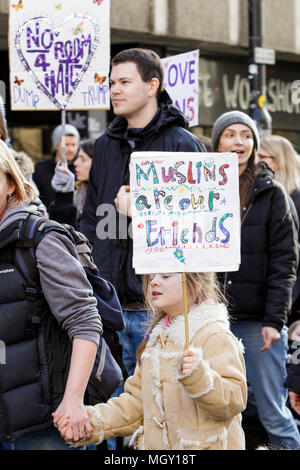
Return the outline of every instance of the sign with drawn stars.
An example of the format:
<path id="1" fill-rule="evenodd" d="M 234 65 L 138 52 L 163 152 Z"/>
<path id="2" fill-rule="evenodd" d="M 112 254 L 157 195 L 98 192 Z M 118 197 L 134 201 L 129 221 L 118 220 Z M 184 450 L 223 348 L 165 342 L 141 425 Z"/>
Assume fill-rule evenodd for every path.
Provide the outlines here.
<path id="1" fill-rule="evenodd" d="M 235 271 L 239 269 L 240 259 L 240 216 L 238 159 L 237 154 L 229 153 L 134 152 L 131 156 L 130 169 L 130 185 L 133 243 L 133 266 L 137 274 L 164 272 L 180 272 Z"/>
<path id="2" fill-rule="evenodd" d="M 52 110 L 109 109 L 110 105 L 108 76 L 110 63 L 110 0 L 103 0 L 100 5 L 94 3 L 90 0 L 50 0 L 37 2 L 36 0 L 10 0 L 9 35 L 11 106 L 12 110 Z"/>

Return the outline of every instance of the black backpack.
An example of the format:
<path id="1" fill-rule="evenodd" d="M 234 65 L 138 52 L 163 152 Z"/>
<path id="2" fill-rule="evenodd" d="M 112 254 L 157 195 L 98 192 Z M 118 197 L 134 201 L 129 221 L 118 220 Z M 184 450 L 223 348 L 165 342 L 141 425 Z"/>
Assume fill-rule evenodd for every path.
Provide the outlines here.
<path id="1" fill-rule="evenodd" d="M 76 231 L 72 226 L 62 225 L 52 220 L 47 219 L 38 213 L 29 214 L 21 226 L 19 239 L 16 243 L 15 254 L 15 263 L 18 270 L 26 282 L 26 295 L 28 302 L 27 334 L 33 335 L 41 322 L 31 307 L 31 301 L 34 301 L 41 292 L 41 289 L 35 255 L 35 250 L 43 236 L 50 231 L 55 231 L 66 234 L 74 243 L 81 263 L 88 279 L 93 289 L 93 293 L 97 301 L 97 306 L 103 328 L 103 333 L 100 340 L 92 372 L 85 392 L 85 404 L 92 405 L 109 399 L 111 395 L 127 378 L 128 374 L 122 359 L 122 347 L 120 343 L 118 332 L 124 328 L 124 323 L 122 311 L 114 286 L 102 278 L 93 262 L 90 243 L 82 233 Z M 66 333 L 62 330 L 52 315 L 51 336 L 53 349 L 54 365 L 53 389 L 55 393 L 63 393 L 63 372 L 66 368 L 66 362 L 70 359 L 62 352 L 66 350 L 61 342 L 70 341 Z"/>

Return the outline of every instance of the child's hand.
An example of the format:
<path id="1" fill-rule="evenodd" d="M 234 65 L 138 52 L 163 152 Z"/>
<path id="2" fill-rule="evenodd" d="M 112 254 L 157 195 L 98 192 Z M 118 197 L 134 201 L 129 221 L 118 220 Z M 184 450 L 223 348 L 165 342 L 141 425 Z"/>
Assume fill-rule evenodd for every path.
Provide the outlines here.
<path id="1" fill-rule="evenodd" d="M 183 375 L 185 375 L 189 373 L 193 366 L 198 360 L 198 357 L 196 353 L 190 350 L 185 350 L 183 355 L 182 366 L 182 371 Z"/>
<path id="2" fill-rule="evenodd" d="M 54 418 L 54 425 L 58 430 L 61 434 L 61 435 L 64 439 L 66 433 L 66 429 L 70 419 L 70 417 L 66 415 L 60 414 L 58 417 Z M 53 417 L 53 414 L 52 415 Z"/>
<path id="3" fill-rule="evenodd" d="M 60 415 L 58 420 L 56 422 L 56 426 L 59 432 L 61 433 L 62 437 L 64 437 L 66 432 L 66 428 L 70 420 L 69 416 L 65 415 Z"/>

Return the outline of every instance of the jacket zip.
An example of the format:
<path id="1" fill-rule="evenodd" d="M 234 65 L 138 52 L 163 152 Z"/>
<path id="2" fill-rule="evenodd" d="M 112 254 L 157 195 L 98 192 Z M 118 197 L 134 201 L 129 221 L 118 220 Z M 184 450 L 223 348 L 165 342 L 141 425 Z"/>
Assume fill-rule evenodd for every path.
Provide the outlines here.
<path id="1" fill-rule="evenodd" d="M 247 208 L 242 218 L 241 223 L 241 229 L 242 227 L 244 222 L 247 215 L 249 211 L 252 207 L 253 206 L 253 202 L 251 202 Z M 223 288 L 224 286 L 224 291 L 226 290 L 226 286 L 227 282 L 228 272 L 226 272 L 224 277 Z"/>
<path id="2" fill-rule="evenodd" d="M 148 150 L 147 149 L 151 146 L 154 139 L 149 138 L 149 140 L 140 148 L 136 149 L 135 146 L 133 149 L 129 141 L 126 137 L 124 140 L 128 145 L 129 145 L 130 149 L 128 160 L 124 175 L 123 179 L 123 183 L 124 185 L 128 185 L 129 184 L 128 182 L 129 164 L 130 164 L 131 154 L 136 151 L 136 152 L 143 151 L 143 152 Z"/>
<path id="3" fill-rule="evenodd" d="M 246 217 L 249 211 L 253 205 L 253 202 L 251 202 L 245 212 L 242 218 L 241 223 L 241 227 L 242 227 Z"/>

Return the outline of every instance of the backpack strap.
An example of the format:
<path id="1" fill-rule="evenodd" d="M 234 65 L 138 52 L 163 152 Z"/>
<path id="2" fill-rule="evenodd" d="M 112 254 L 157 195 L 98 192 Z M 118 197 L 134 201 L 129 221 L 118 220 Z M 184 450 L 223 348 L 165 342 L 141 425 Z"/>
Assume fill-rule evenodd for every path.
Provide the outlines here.
<path id="1" fill-rule="evenodd" d="M 40 284 L 40 280 L 35 253 L 37 247 L 43 236 L 50 231 L 54 230 L 67 235 L 73 241 L 72 237 L 65 228 L 56 222 L 48 219 L 38 214 L 30 214 L 24 221 L 20 230 L 19 238 L 16 243 L 16 247 L 14 257 L 15 264 L 18 270 L 26 282 L 25 291 L 28 304 L 26 330 L 26 334 L 30 336 L 36 335 L 41 322 L 38 312 L 35 311 L 35 300 L 43 295 Z M 51 318 L 51 335 L 53 351 L 53 387 L 54 393 L 62 393 L 63 390 L 62 375 L 64 361 L 63 361 L 59 339 L 58 327 L 54 318 Z"/>
<path id="2" fill-rule="evenodd" d="M 26 283 L 25 288 L 25 293 L 28 303 L 26 328 L 25 333 L 29 336 L 34 336 L 41 323 L 40 318 L 35 308 L 35 300 L 42 296 L 35 254 L 35 243 L 37 231 L 44 225 L 46 219 L 38 215 L 30 214 L 25 220 L 21 227 L 20 231 L 19 238 L 16 242 L 16 247 L 14 255 L 14 261 L 16 266 Z"/>
<path id="3" fill-rule="evenodd" d="M 19 238 L 16 243 L 16 247 L 15 260 L 17 268 L 28 285 L 33 288 L 40 288 L 40 281 L 35 252 L 39 243 L 45 234 L 53 230 L 64 234 L 68 236 L 73 243 L 74 241 L 72 235 L 60 224 L 47 218 L 35 213 L 29 215 L 24 221 L 20 231 Z"/>
<path id="4" fill-rule="evenodd" d="M 51 323 L 51 336 L 53 352 L 53 392 L 59 394 L 63 393 L 63 369 L 64 359 L 62 353 L 62 349 L 60 343 L 58 330 L 58 326 L 54 320 Z"/>

